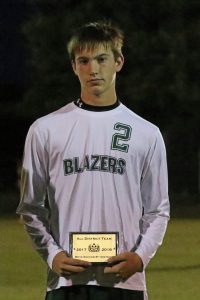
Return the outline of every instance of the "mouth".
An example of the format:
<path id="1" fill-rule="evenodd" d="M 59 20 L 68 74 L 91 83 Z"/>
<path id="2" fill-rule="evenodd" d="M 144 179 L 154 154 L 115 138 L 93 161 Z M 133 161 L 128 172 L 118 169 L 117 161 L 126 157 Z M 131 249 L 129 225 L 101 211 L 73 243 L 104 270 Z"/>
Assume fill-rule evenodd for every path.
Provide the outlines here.
<path id="1" fill-rule="evenodd" d="M 101 83 L 103 80 L 104 79 L 93 79 L 86 81 L 91 84 L 95 84 L 93 85 Z"/>

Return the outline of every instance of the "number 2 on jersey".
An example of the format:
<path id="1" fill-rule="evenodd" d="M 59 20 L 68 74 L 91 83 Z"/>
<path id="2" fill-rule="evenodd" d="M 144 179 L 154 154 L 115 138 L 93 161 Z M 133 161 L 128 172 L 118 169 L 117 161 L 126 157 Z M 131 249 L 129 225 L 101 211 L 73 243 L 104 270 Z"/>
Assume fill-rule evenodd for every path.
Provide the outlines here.
<path id="1" fill-rule="evenodd" d="M 111 149 L 114 150 L 118 150 L 127 153 L 129 148 L 129 144 L 125 143 L 122 142 L 126 141 L 125 142 L 130 140 L 131 136 L 132 129 L 131 126 L 127 125 L 128 124 L 123 124 L 118 122 L 118 123 L 115 124 L 114 127 L 115 130 L 120 132 L 121 133 L 117 133 L 113 134 L 112 139 Z"/>

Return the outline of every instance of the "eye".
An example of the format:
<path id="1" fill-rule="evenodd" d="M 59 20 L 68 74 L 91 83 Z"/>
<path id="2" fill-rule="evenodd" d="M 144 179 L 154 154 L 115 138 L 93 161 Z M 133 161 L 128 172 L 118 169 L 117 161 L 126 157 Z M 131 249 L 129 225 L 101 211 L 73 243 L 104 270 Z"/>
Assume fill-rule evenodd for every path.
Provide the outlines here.
<path id="1" fill-rule="evenodd" d="M 99 56 L 98 61 L 99 63 L 103 63 L 108 59 L 104 56 L 100 57 Z"/>
<path id="2" fill-rule="evenodd" d="M 88 59 L 86 58 L 82 58 L 78 60 L 78 63 L 84 65 L 86 65 L 88 63 Z"/>

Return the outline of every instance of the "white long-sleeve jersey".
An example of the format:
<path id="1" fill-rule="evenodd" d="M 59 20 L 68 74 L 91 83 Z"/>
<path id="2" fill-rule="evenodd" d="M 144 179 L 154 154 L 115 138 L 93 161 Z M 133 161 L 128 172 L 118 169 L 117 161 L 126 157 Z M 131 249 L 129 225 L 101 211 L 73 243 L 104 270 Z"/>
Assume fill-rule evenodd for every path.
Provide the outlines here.
<path id="1" fill-rule="evenodd" d="M 112 110 L 96 112 L 79 108 L 73 102 L 59 110 L 37 120 L 30 128 L 26 139 L 23 163 L 21 199 L 17 212 L 23 215 L 26 228 L 33 242 L 34 247 L 48 264 L 48 281 L 47 290 L 78 284 L 97 285 L 115 287 L 133 290 L 146 290 L 145 275 L 145 268 L 162 242 L 169 217 L 169 208 L 166 155 L 164 143 L 159 130 L 156 126 L 136 115 L 122 104 Z M 144 266 L 144 271 L 136 274 L 124 281 L 113 275 L 104 274 L 101 266 L 93 266 L 82 273 L 66 278 L 57 276 L 51 269 L 54 256 L 62 250 L 69 252 L 69 232 L 119 232 L 119 254 L 134 249 L 142 259 Z M 48 197 L 49 208 L 47 208 L 44 201 Z"/>

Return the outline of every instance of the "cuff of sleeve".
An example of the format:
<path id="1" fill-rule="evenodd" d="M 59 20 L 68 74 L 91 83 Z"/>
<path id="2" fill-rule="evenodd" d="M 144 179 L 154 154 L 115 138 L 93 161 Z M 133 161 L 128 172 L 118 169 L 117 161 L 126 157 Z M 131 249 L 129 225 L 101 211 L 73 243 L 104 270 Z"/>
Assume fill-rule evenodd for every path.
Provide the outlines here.
<path id="1" fill-rule="evenodd" d="M 151 258 L 144 255 L 144 254 L 141 248 L 139 248 L 134 252 L 137 253 L 139 255 L 143 263 L 143 270 L 146 268 Z"/>
<path id="2" fill-rule="evenodd" d="M 52 268 L 52 266 L 53 260 L 56 254 L 57 254 L 62 251 L 64 250 L 60 248 L 59 248 L 55 250 L 50 253 L 47 260 L 47 263 L 50 268 L 51 270 Z"/>

